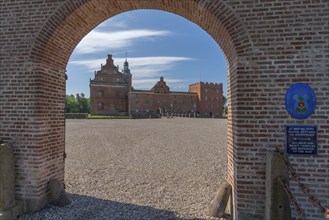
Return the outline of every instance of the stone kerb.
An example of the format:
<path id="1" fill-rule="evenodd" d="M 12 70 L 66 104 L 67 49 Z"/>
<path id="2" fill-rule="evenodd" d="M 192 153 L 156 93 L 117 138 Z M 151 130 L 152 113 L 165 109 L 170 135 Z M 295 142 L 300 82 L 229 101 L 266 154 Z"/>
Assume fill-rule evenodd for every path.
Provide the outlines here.
<path id="1" fill-rule="evenodd" d="M 15 219 L 19 215 L 25 212 L 25 203 L 21 201 L 16 201 L 15 196 L 15 182 L 14 159 L 14 155 L 12 145 L 7 143 L 3 143 L 0 139 L 0 220 L 8 220 Z"/>
<path id="2" fill-rule="evenodd" d="M 88 119 L 88 113 L 65 113 L 65 118 L 68 119 Z"/>

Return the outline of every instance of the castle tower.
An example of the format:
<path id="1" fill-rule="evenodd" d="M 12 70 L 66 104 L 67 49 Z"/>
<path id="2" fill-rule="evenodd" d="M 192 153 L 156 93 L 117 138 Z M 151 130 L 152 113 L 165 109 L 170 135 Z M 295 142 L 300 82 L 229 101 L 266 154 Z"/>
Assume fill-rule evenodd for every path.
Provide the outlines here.
<path id="1" fill-rule="evenodd" d="M 92 115 L 127 115 L 128 111 L 128 93 L 131 89 L 131 76 L 127 59 L 125 65 L 125 73 L 120 72 L 117 66 L 115 66 L 113 62 L 112 55 L 109 54 L 106 60 L 106 65 L 101 65 L 101 69 L 95 72 L 94 79 L 90 79 L 90 99 L 91 111 L 90 109 Z"/>
<path id="2" fill-rule="evenodd" d="M 198 94 L 197 112 L 200 117 L 221 117 L 223 113 L 223 107 L 222 109 L 223 101 L 223 87 L 222 83 L 209 83 L 200 82 L 193 84 L 189 85 L 189 92 L 193 92 Z"/>
<path id="3" fill-rule="evenodd" d="M 129 64 L 127 60 L 127 57 L 124 63 L 124 69 L 122 70 L 123 74 L 130 75 L 131 75 L 130 69 L 129 68 Z"/>
<path id="4" fill-rule="evenodd" d="M 124 63 L 124 67 L 122 71 L 124 77 L 129 86 L 128 85 L 129 89 L 128 87 L 128 92 L 131 91 L 132 87 L 132 75 L 129 68 L 129 64 L 127 60 L 127 52 L 126 54 L 126 58 Z"/>

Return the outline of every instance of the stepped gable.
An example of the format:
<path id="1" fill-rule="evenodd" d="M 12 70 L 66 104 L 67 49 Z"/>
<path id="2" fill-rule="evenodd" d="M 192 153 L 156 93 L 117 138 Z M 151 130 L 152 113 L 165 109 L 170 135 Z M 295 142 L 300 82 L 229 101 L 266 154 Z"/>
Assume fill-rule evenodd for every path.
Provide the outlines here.
<path id="1" fill-rule="evenodd" d="M 152 91 L 155 93 L 170 93 L 170 88 L 167 86 L 165 80 L 164 82 L 162 75 L 160 78 L 160 81 L 157 82 L 151 90 Z"/>

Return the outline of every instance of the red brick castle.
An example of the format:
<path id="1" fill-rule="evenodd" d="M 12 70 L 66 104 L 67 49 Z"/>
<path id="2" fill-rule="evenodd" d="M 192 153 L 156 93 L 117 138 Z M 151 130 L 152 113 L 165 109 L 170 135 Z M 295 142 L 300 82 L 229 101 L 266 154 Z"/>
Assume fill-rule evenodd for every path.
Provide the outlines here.
<path id="1" fill-rule="evenodd" d="M 101 65 L 101 70 L 95 72 L 94 80 L 90 80 L 90 93 L 91 115 L 114 115 L 149 116 L 163 114 L 183 114 L 192 116 L 197 115 L 201 117 L 222 117 L 223 90 L 221 83 L 209 83 L 199 82 L 189 86 L 189 92 L 170 91 L 163 77 L 155 84 L 151 90 L 137 90 L 132 88 L 132 77 L 127 59 L 125 60 L 123 70 L 120 72 L 118 67 L 113 64 L 112 55 L 108 55 L 105 65 Z"/>

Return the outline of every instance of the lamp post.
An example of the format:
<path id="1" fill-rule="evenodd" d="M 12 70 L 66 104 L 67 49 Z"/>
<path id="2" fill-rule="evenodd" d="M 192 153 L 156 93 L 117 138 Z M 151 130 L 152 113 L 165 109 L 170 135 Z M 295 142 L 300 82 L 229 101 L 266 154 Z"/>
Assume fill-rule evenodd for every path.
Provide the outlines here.
<path id="1" fill-rule="evenodd" d="M 196 104 L 194 104 L 194 119 L 196 116 Z"/>
<path id="2" fill-rule="evenodd" d="M 170 107 L 171 105 L 171 118 L 173 115 L 173 104 L 171 103 Z"/>
<path id="3" fill-rule="evenodd" d="M 131 103 L 132 96 L 130 92 L 128 95 L 128 106 L 129 118 L 132 119 L 132 118 L 131 106 L 132 108 Z"/>

